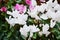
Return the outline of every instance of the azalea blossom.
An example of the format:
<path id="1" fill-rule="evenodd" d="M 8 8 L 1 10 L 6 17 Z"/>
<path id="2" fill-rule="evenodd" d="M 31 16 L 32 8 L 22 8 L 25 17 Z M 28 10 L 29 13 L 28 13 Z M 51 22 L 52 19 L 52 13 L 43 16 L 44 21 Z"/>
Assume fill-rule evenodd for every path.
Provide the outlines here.
<path id="1" fill-rule="evenodd" d="M 26 12 L 26 6 L 25 6 L 22 4 L 18 5 L 20 4 L 16 4 L 14 7 L 14 9 L 20 11 L 21 14 Z"/>
<path id="2" fill-rule="evenodd" d="M 54 20 L 58 22 L 60 22 L 60 11 L 54 12 L 53 12 L 50 10 L 45 14 L 49 17 L 47 18 L 52 18 Z"/>
<path id="3" fill-rule="evenodd" d="M 5 18 L 8 23 L 10 24 L 10 26 L 14 26 L 15 24 L 24 25 L 22 27 L 21 26 L 19 31 L 20 31 L 21 35 L 23 35 L 24 37 L 28 37 L 29 36 L 29 38 L 33 37 L 33 35 L 34 33 L 39 33 L 41 37 L 44 34 L 47 37 L 51 33 L 50 31 L 52 30 L 49 30 L 49 28 L 54 28 L 55 25 L 56 25 L 56 22 L 60 22 L 60 5 L 58 4 L 57 0 L 54 1 L 53 3 L 53 0 L 49 0 L 48 2 L 45 3 L 41 3 L 41 5 L 37 5 L 36 0 L 25 0 L 27 5 L 28 4 L 28 9 L 27 9 L 27 6 L 24 6 L 23 4 L 17 4 L 14 7 L 12 11 L 7 11 L 7 13 L 9 16 L 8 18 Z M 30 23 L 29 23 L 30 21 L 29 21 L 29 18 L 34 19 L 32 20 L 33 23 L 32 24 L 34 24 L 34 22 L 33 21 L 37 20 L 37 24 L 36 25 L 30 25 Z M 49 22 L 49 24 L 46 24 L 46 23 L 42 24 L 43 22 L 46 22 L 44 20 L 46 20 L 46 21 L 49 20 L 48 22 Z M 45 0 L 40 0 L 40 1 L 45 2 Z M 41 31 L 39 27 L 41 27 L 42 29 Z M 43 19 L 43 20 L 40 20 L 40 19 Z M 28 35 L 28 33 L 31 33 Z M 40 21 L 43 21 L 43 22 Z M 26 12 L 28 12 L 26 13 Z M 37 25 L 39 25 L 37 26 Z M 38 26 L 40 26 L 38 27 Z M 28 23 L 29 23 L 29 24 Z M 29 26 L 28 25 L 29 25 Z"/>
<path id="4" fill-rule="evenodd" d="M 36 8 L 35 6 L 33 10 L 28 9 L 28 12 L 27 12 L 29 15 L 30 16 L 33 18 L 37 19 L 35 20 L 40 20 L 40 17 L 39 19 L 37 8 L 39 6 L 36 6 Z"/>
<path id="5" fill-rule="evenodd" d="M 43 25 L 42 30 L 42 31 L 39 32 L 40 35 L 45 34 L 47 38 L 47 36 L 51 33 L 47 30 L 49 30 L 49 26 L 50 25 L 47 24 Z"/>
<path id="6" fill-rule="evenodd" d="M 59 11 L 60 11 L 60 5 L 58 3 L 54 8 L 54 10 Z"/>
<path id="7" fill-rule="evenodd" d="M 36 0 L 24 0 L 26 1 L 26 5 L 27 3 L 30 7 L 30 5 L 36 6 L 37 5 Z"/>
<path id="8" fill-rule="evenodd" d="M 56 15 L 54 19 L 55 21 L 60 22 L 60 11 L 58 11 L 57 10 Z"/>
<path id="9" fill-rule="evenodd" d="M 7 8 L 6 7 L 2 7 L 0 10 L 0 11 L 5 12 L 7 11 Z"/>
<path id="10" fill-rule="evenodd" d="M 29 25 L 30 31 L 30 37 L 34 36 L 33 35 L 33 33 L 38 32 L 40 31 L 39 27 L 38 29 L 37 26 L 33 25 Z"/>
<path id="11" fill-rule="evenodd" d="M 8 18 L 10 19 L 6 18 L 7 22 L 12 26 L 14 26 L 16 24 L 23 25 L 27 23 L 23 20 L 19 18 Z M 18 21 L 17 22 L 17 20 L 18 20 Z"/>
<path id="12" fill-rule="evenodd" d="M 30 11 L 34 10 L 35 6 L 31 5 L 29 7 Z"/>
<path id="13" fill-rule="evenodd" d="M 47 5 L 44 3 L 39 6 L 38 7 L 38 12 L 44 13 L 47 8 Z"/>
<path id="14" fill-rule="evenodd" d="M 23 28 L 20 28 L 21 35 L 26 36 L 24 37 L 28 37 L 28 33 L 30 30 L 30 28 L 26 25 L 24 25 Z"/>
<path id="15" fill-rule="evenodd" d="M 20 29 L 21 35 L 25 36 L 26 38 L 28 36 L 28 32 L 30 32 L 30 36 L 28 37 L 32 37 L 34 35 L 32 34 L 39 31 L 39 27 L 38 29 L 37 26 L 33 25 L 28 25 L 30 26 L 24 25 L 23 28 Z"/>
<path id="16" fill-rule="evenodd" d="M 59 21 L 60 17 L 60 11 L 54 12 L 56 11 L 51 11 L 51 9 L 50 9 L 44 14 L 40 15 L 40 19 L 41 18 L 45 20 L 48 20 L 46 19 L 51 18 L 56 21 Z"/>
<path id="17" fill-rule="evenodd" d="M 48 30 L 49 30 L 49 25 L 47 24 L 45 24 L 42 29 L 43 32 L 41 33 L 46 34 L 47 37 L 50 33 Z"/>
<path id="18" fill-rule="evenodd" d="M 48 10 L 46 14 L 48 17 L 49 18 L 53 18 L 51 19 L 55 18 L 56 15 L 55 12 L 54 12 L 50 10 Z"/>
<path id="19" fill-rule="evenodd" d="M 57 4 L 56 1 L 52 2 L 52 0 L 49 1 L 46 3 L 40 5 L 40 6 L 38 6 L 36 5 L 35 7 L 34 6 L 30 8 L 30 10 L 28 10 L 28 13 L 32 18 L 35 18 L 35 19 L 40 19 L 37 15 L 39 12 L 44 13 L 46 11 L 48 12 L 44 15 L 45 18 L 44 19 L 52 18 L 55 17 L 56 14 L 55 14 L 55 11 L 54 8 L 51 7 L 55 7 L 52 5 L 55 3 Z M 42 16 L 40 16 L 42 18 L 43 15 Z M 30 10 L 32 10 L 31 12 Z M 50 4 L 51 3 L 51 5 Z M 49 14 L 49 13 L 51 13 Z M 50 5 L 50 6 L 49 5 Z M 31 9 L 32 8 L 32 9 Z M 51 10 L 52 10 L 52 11 Z M 36 15 L 36 16 L 35 16 Z"/>
<path id="20" fill-rule="evenodd" d="M 31 5 L 31 0 L 25 0 L 26 2 L 26 4 Z"/>
<path id="21" fill-rule="evenodd" d="M 19 11 L 16 10 L 12 12 L 8 11 L 7 10 L 7 14 L 8 14 L 14 17 L 12 18 L 13 17 L 6 18 L 7 22 L 11 25 L 11 24 L 15 25 L 16 24 L 22 25 L 26 24 L 26 23 L 28 16 L 27 14 L 19 14 Z"/>

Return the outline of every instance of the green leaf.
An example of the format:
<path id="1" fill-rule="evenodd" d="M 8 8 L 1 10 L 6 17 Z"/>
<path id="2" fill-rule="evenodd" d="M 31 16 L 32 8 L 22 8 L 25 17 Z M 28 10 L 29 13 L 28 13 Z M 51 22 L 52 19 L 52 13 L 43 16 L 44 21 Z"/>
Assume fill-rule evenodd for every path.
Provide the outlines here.
<path id="1" fill-rule="evenodd" d="M 60 35 L 57 37 L 55 38 L 60 39 Z"/>
<path id="2" fill-rule="evenodd" d="M 33 35 L 33 39 L 36 39 L 37 37 L 37 33 L 34 33 Z"/>
<path id="3" fill-rule="evenodd" d="M 7 38 L 11 37 L 12 33 L 13 32 L 9 32 L 7 36 Z"/>
<path id="4" fill-rule="evenodd" d="M 16 0 L 17 3 L 20 3 L 22 1 L 20 0 Z"/>

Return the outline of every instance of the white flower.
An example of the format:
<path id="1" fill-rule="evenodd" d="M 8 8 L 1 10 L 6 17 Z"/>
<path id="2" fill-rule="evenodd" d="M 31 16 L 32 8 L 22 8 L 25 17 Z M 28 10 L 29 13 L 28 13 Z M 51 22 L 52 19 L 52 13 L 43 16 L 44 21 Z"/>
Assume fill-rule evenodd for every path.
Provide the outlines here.
<path id="1" fill-rule="evenodd" d="M 16 25 L 14 24 L 18 24 L 23 25 L 27 23 L 23 20 L 14 18 L 9 18 L 11 19 L 6 18 L 7 22 L 12 26 Z"/>
<path id="2" fill-rule="evenodd" d="M 57 2 L 59 1 L 55 0 L 53 4 L 53 8 L 54 7 L 59 3 Z"/>
<path id="3" fill-rule="evenodd" d="M 49 19 L 47 18 L 49 17 L 45 14 L 43 14 L 39 17 L 45 20 Z"/>
<path id="4" fill-rule="evenodd" d="M 26 24 L 27 18 L 28 18 L 28 15 L 27 14 L 19 14 L 19 11 L 16 11 L 16 10 L 12 12 L 8 11 L 7 14 L 11 15 L 12 17 L 9 18 L 6 18 L 7 21 L 11 26 L 14 26 L 15 24 L 23 25 Z M 13 17 L 13 18 L 12 18 Z"/>
<path id="5" fill-rule="evenodd" d="M 37 19 L 36 20 L 40 19 L 38 15 L 37 7 L 35 7 L 31 12 L 28 8 L 28 12 L 27 12 L 29 15 L 30 16 L 33 18 Z"/>
<path id="6" fill-rule="evenodd" d="M 50 25 L 47 24 L 43 25 L 42 30 L 42 31 L 39 32 L 40 35 L 45 34 L 47 38 L 47 36 L 51 33 L 47 30 L 49 30 L 49 26 Z"/>
<path id="7" fill-rule="evenodd" d="M 58 22 L 60 22 L 60 11 L 57 11 L 56 14 L 55 18 L 52 20 L 54 20 Z"/>
<path id="8" fill-rule="evenodd" d="M 40 15 L 40 19 L 41 18 L 45 20 L 49 19 L 47 18 L 52 18 L 52 19 L 56 18 L 56 13 L 50 10 L 49 10 L 44 14 Z"/>
<path id="9" fill-rule="evenodd" d="M 43 32 L 41 32 L 47 36 L 51 33 L 48 31 L 49 29 L 49 25 L 47 24 L 45 24 L 42 29 Z"/>
<path id="10" fill-rule="evenodd" d="M 30 31 L 31 32 L 36 32 L 40 30 L 36 27 L 38 26 L 33 25 L 29 25 Z"/>
<path id="11" fill-rule="evenodd" d="M 15 24 L 15 19 L 13 17 L 12 19 L 10 15 L 8 20 L 8 18 L 6 18 L 7 22 L 11 25 L 9 26 L 14 26 Z"/>
<path id="12" fill-rule="evenodd" d="M 37 5 L 36 0 L 31 0 L 32 5 L 35 6 Z"/>
<path id="13" fill-rule="evenodd" d="M 55 18 L 56 15 L 55 12 L 54 12 L 50 10 L 48 10 L 46 14 L 48 17 L 49 18 Z"/>
<path id="14" fill-rule="evenodd" d="M 33 25 L 29 25 L 30 31 L 30 37 L 31 37 L 34 35 L 32 34 L 39 31 L 39 28 L 36 27 L 38 26 Z"/>
<path id="15" fill-rule="evenodd" d="M 26 25 L 24 25 L 23 28 L 20 28 L 21 35 L 26 36 L 24 37 L 28 37 L 28 33 L 30 30 L 30 28 Z"/>
<path id="16" fill-rule="evenodd" d="M 19 11 L 16 10 L 11 12 L 9 11 L 7 11 L 7 15 L 8 14 L 14 17 L 15 18 L 20 16 Z"/>
<path id="17" fill-rule="evenodd" d="M 49 17 L 47 18 L 52 18 L 54 20 L 58 22 L 60 22 L 60 11 L 54 12 L 51 11 L 51 10 L 47 10 L 49 11 L 45 14 Z"/>
<path id="18" fill-rule="evenodd" d="M 46 7 L 47 5 L 46 11 L 47 11 L 53 7 L 53 2 L 52 1 L 54 0 L 48 0 L 50 1 L 46 2 Z"/>
<path id="19" fill-rule="evenodd" d="M 50 9 L 54 10 L 54 7 L 58 4 L 57 0 L 55 0 L 53 3 L 53 0 L 48 0 L 50 1 L 46 2 L 46 7 L 47 5 L 46 11 L 48 11 Z"/>
<path id="20" fill-rule="evenodd" d="M 51 20 L 50 23 L 50 27 L 53 28 L 55 26 L 56 22 L 55 20 Z"/>
<path id="21" fill-rule="evenodd" d="M 29 36 L 27 35 L 29 31 L 30 32 L 30 36 L 28 37 L 32 37 L 34 35 L 32 34 L 39 31 L 40 30 L 36 27 L 38 26 L 32 25 L 28 25 L 30 26 L 24 25 L 23 28 L 20 29 L 21 34 L 26 37 Z"/>
<path id="22" fill-rule="evenodd" d="M 46 4 L 40 4 L 42 5 L 38 6 L 38 12 L 42 12 L 43 13 L 47 7 Z"/>
<path id="23" fill-rule="evenodd" d="M 58 3 L 54 8 L 54 10 L 60 11 L 60 5 Z"/>

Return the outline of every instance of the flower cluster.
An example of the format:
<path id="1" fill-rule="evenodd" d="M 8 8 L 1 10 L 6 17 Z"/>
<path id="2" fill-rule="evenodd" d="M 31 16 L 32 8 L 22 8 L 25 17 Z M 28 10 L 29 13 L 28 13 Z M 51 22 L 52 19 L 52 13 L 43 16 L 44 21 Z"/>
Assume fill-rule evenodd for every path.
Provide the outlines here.
<path id="1" fill-rule="evenodd" d="M 20 26 L 20 30 L 19 31 L 20 31 L 21 35 L 23 35 L 24 37 L 29 37 L 30 38 L 33 37 L 34 33 L 38 33 L 39 36 L 42 36 L 45 35 L 47 38 L 51 32 L 51 30 L 50 29 L 53 29 L 55 26 L 57 22 L 60 22 L 60 5 L 58 4 L 57 0 L 56 0 L 53 2 L 53 0 L 49 0 L 49 1 L 47 1 L 46 3 L 41 3 L 41 5 L 37 5 L 37 3 L 36 0 L 26 0 L 25 2 L 26 2 L 26 4 L 29 6 L 27 6 L 22 4 L 16 4 L 15 6 L 13 6 L 12 10 L 13 9 L 12 12 L 7 10 L 5 7 L 1 8 L 1 11 L 4 11 L 5 12 L 7 10 L 7 14 L 9 15 L 9 18 L 5 18 L 7 22 L 10 24 L 10 27 L 15 26 L 16 24 L 18 24 L 23 26 Z M 38 20 L 36 21 L 37 22 L 37 24 L 33 23 L 33 21 L 32 21 L 32 25 L 28 24 L 29 22 L 28 21 L 29 21 L 29 18 L 30 20 Z M 45 2 L 45 0 L 40 0 L 41 2 Z M 48 23 L 46 22 L 46 23 L 44 23 L 45 21 L 50 21 Z M 45 20 L 45 21 L 42 20 Z M 28 34 L 30 34 L 28 35 Z M 37 22 L 38 21 L 38 22 Z M 42 22 L 41 21 L 42 21 Z M 40 23 L 39 23 L 40 22 Z"/>
<path id="2" fill-rule="evenodd" d="M 13 25 L 18 24 L 22 25 L 26 24 L 26 23 L 28 16 L 27 14 L 18 14 L 21 12 L 16 10 L 12 12 L 8 11 L 7 10 L 7 14 L 12 15 L 8 17 L 10 18 L 8 19 L 7 17 L 6 19 L 11 26 L 15 26 Z M 13 19 L 12 17 L 13 15 Z"/>

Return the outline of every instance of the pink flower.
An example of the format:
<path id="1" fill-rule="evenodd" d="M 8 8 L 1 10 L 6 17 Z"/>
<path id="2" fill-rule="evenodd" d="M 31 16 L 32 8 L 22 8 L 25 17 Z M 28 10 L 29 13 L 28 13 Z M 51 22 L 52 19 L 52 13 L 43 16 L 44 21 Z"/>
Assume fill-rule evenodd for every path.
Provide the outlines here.
<path id="1" fill-rule="evenodd" d="M 45 0 L 40 0 L 41 2 L 45 2 Z"/>
<path id="2" fill-rule="evenodd" d="M 29 8 L 31 11 L 35 8 L 34 6 L 30 5 Z"/>
<path id="3" fill-rule="evenodd" d="M 26 6 L 25 6 L 21 4 L 22 5 L 16 4 L 14 7 L 14 9 L 18 10 L 19 11 L 21 12 L 19 13 L 25 13 L 26 11 Z"/>
<path id="4" fill-rule="evenodd" d="M 31 5 L 31 0 L 26 0 L 26 4 Z"/>
<path id="5" fill-rule="evenodd" d="M 6 7 L 2 7 L 0 10 L 0 11 L 5 12 L 7 11 L 7 8 Z"/>

